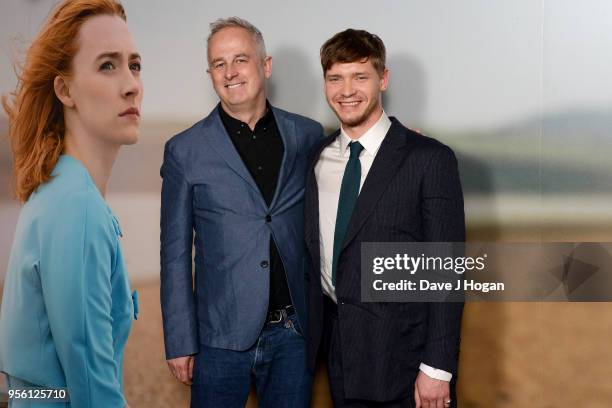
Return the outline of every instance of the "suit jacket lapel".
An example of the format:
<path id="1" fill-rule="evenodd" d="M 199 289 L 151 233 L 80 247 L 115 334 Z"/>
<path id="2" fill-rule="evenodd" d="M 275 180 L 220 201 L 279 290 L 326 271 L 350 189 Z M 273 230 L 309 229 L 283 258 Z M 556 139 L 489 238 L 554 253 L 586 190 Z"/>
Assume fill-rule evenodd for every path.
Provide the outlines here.
<path id="1" fill-rule="evenodd" d="M 203 132 L 211 146 L 228 165 L 231 168 L 253 188 L 261 198 L 262 202 L 265 204 L 258 187 L 239 154 L 229 136 L 222 122 L 216 107 L 210 116 L 211 120 L 204 124 Z"/>
<path id="2" fill-rule="evenodd" d="M 361 228 L 372 211 L 406 156 L 405 152 L 402 148 L 406 146 L 407 140 L 403 126 L 392 117 L 392 124 L 379 149 L 360 192 L 355 208 L 353 212 L 343 244 L 343 249 L 352 241 Z"/>
<path id="3" fill-rule="evenodd" d="M 297 142 L 296 127 L 294 122 L 287 119 L 285 115 L 280 111 L 273 107 L 272 109 L 284 146 L 284 152 L 276 188 L 273 199 L 269 208 L 274 208 L 280 194 L 286 183 L 295 163 L 295 159 L 297 151 Z"/>

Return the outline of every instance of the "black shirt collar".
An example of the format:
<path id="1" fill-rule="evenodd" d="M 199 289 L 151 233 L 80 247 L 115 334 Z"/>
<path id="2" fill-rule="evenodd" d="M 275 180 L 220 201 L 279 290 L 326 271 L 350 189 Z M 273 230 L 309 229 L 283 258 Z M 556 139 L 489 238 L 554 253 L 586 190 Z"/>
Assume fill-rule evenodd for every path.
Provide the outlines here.
<path id="1" fill-rule="evenodd" d="M 247 123 L 241 121 L 231 116 L 225 111 L 220 102 L 218 108 L 221 119 L 227 131 L 231 133 L 242 128 L 250 129 Z M 268 100 L 266 100 L 266 112 L 257 122 L 254 130 L 257 130 L 262 127 L 266 127 L 270 125 L 273 120 L 273 116 L 272 107 Z"/>

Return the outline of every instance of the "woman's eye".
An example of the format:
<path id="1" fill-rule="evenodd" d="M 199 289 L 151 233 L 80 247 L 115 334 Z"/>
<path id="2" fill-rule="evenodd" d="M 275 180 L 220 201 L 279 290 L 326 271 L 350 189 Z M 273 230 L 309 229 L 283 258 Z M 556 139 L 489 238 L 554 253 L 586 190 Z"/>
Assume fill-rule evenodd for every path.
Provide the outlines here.
<path id="1" fill-rule="evenodd" d="M 100 70 L 111 70 L 115 68 L 112 62 L 108 61 L 109 62 L 105 62 L 100 66 Z"/>
<path id="2" fill-rule="evenodd" d="M 140 72 L 141 70 L 141 64 L 140 62 L 137 62 L 130 64 L 130 69 L 134 71 Z"/>

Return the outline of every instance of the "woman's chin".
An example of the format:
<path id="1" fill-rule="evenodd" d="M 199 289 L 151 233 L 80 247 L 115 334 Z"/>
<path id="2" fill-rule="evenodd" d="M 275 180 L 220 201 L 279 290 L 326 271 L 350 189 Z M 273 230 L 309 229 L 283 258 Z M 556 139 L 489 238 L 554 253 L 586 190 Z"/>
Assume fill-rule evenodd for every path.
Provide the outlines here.
<path id="1" fill-rule="evenodd" d="M 123 145 L 132 145 L 136 143 L 137 143 L 138 139 L 139 139 L 140 133 L 139 131 L 130 131 L 132 132 L 127 132 L 121 136 L 120 140 L 120 144 Z"/>

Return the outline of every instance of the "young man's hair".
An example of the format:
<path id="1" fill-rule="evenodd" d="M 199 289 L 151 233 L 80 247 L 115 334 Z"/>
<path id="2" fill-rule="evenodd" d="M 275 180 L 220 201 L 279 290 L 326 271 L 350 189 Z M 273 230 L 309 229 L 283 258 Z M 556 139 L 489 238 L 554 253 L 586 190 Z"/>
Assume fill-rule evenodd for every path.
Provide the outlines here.
<path id="1" fill-rule="evenodd" d="M 218 32 L 226 28 L 242 28 L 251 34 L 258 48 L 259 53 L 262 58 L 266 57 L 266 52 L 264 40 L 261 31 L 248 21 L 239 17 L 234 16 L 232 17 L 218 19 L 210 24 L 210 33 L 207 39 L 207 44 L 209 44 L 212 37 Z"/>
<path id="2" fill-rule="evenodd" d="M 376 35 L 363 30 L 348 29 L 334 35 L 323 44 L 320 51 L 321 63 L 324 75 L 335 63 L 341 63 L 364 62 L 370 61 L 379 74 L 382 75 L 385 69 L 386 50 L 383 41 Z"/>

